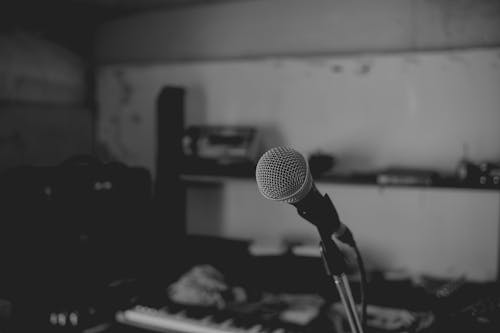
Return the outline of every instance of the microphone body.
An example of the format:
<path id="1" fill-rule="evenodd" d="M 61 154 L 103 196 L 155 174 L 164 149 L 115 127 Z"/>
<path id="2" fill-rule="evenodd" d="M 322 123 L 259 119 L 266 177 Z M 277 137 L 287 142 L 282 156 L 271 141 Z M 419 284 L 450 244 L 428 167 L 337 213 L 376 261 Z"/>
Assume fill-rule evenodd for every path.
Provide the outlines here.
<path id="1" fill-rule="evenodd" d="M 271 200 L 285 202 L 295 206 L 299 215 L 317 227 L 320 233 L 324 236 L 334 236 L 340 241 L 354 247 L 355 243 L 351 232 L 340 220 L 339 216 L 335 207 L 327 194 L 323 195 L 317 189 L 312 178 L 307 161 L 299 152 L 287 147 L 277 147 L 271 149 L 262 155 L 256 167 L 256 178 L 259 189 L 262 195 Z"/>

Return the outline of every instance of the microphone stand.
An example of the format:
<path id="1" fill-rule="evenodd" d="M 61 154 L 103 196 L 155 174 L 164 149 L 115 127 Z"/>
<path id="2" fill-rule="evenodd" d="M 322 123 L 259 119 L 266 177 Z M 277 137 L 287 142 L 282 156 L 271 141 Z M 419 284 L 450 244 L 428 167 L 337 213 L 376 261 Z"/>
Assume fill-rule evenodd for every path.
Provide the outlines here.
<path id="1" fill-rule="evenodd" d="M 318 228 L 321 237 L 320 246 L 320 250 L 323 264 L 327 275 L 332 278 L 337 289 L 344 307 L 352 333 L 363 333 L 363 329 L 360 321 L 353 296 L 350 288 L 349 281 L 345 273 L 346 269 L 346 263 L 338 247 L 329 235 L 325 235 Z"/>
<path id="2" fill-rule="evenodd" d="M 363 326 L 360 321 L 355 302 L 349 285 L 349 281 L 346 274 L 347 266 L 343 255 L 335 242 L 332 238 L 333 233 L 332 226 L 341 224 L 336 209 L 326 193 L 323 197 L 314 186 L 313 189 L 307 197 L 299 203 L 294 204 L 300 216 L 312 223 L 317 227 L 320 237 L 320 250 L 323 264 L 327 275 L 332 278 L 338 291 L 345 310 L 352 333 L 363 333 Z M 349 231 L 348 234 L 349 243 L 354 243 L 352 236 Z"/>

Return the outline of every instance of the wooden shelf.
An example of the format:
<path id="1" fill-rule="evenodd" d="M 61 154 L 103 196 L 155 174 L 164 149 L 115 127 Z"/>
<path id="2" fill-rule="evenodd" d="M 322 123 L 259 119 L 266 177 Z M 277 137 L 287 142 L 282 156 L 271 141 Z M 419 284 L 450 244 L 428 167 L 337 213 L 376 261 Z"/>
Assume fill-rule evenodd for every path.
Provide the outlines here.
<path id="1" fill-rule="evenodd" d="M 430 188 L 450 188 L 463 189 L 486 190 L 500 191 L 500 185 L 490 185 L 470 184 L 464 183 L 453 177 L 444 177 L 431 184 L 381 184 L 377 183 L 376 176 L 367 174 L 365 175 L 356 175 L 352 176 L 342 175 L 330 175 L 315 179 L 315 182 L 320 183 L 324 183 L 350 185 L 371 185 L 386 188 L 395 187 Z M 181 180 L 189 184 L 215 184 L 238 180 L 255 182 L 255 175 L 243 174 L 226 175 L 220 174 L 181 174 Z"/>

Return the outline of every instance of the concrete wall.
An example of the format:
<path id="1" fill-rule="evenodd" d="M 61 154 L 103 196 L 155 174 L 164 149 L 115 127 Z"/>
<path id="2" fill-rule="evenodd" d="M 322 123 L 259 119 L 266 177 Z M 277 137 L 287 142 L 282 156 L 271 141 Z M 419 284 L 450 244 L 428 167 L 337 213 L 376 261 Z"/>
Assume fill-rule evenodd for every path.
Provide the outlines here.
<path id="1" fill-rule="evenodd" d="M 163 85 L 186 87 L 185 120 L 187 125 L 201 124 L 246 125 L 259 127 L 263 149 L 279 145 L 291 145 L 306 155 L 319 150 L 336 156 L 336 169 L 369 171 L 390 166 L 426 168 L 452 173 L 463 155 L 474 160 L 500 160 L 500 96 L 497 92 L 500 85 L 500 48 L 492 49 L 378 55 L 287 58 L 281 57 L 261 59 L 222 61 L 206 61 L 144 65 L 108 65 L 99 70 L 99 138 L 108 145 L 118 158 L 154 169 L 156 139 L 154 130 L 157 97 Z"/>

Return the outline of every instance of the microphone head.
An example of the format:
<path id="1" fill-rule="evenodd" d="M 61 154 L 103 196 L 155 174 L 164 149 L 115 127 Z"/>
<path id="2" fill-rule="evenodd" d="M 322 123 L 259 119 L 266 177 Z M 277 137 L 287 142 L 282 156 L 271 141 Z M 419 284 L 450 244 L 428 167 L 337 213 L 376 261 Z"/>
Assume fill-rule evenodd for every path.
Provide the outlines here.
<path id="1" fill-rule="evenodd" d="M 258 187 L 262 195 L 268 199 L 278 201 L 282 201 L 292 204 L 302 200 L 309 192 L 313 186 L 313 182 L 307 161 L 300 153 L 293 149 L 288 147 L 276 147 L 269 150 L 261 156 L 256 167 L 256 179 Z"/>

